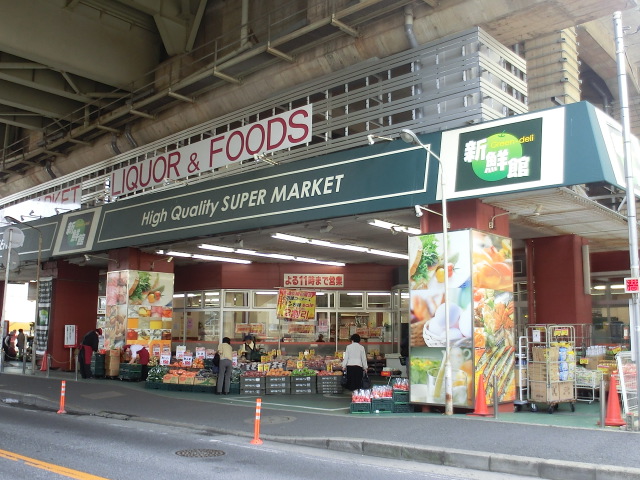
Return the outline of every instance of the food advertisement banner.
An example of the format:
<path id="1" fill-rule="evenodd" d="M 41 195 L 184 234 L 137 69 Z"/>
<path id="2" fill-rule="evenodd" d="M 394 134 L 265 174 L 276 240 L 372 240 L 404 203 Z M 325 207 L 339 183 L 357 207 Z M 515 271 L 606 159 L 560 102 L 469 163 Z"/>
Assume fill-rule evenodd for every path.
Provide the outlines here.
<path id="1" fill-rule="evenodd" d="M 53 277 L 41 278 L 39 282 L 39 289 L 37 293 L 37 309 L 38 315 L 36 320 L 35 331 L 36 355 L 44 355 L 47 349 L 48 341 L 49 327 L 51 323 L 51 309 L 53 289 Z"/>
<path id="2" fill-rule="evenodd" d="M 500 402 L 514 401 L 515 397 L 514 368 L 515 362 L 513 306 L 513 277 L 511 239 L 472 230 L 449 232 L 448 259 L 443 258 L 442 234 L 429 234 L 409 238 L 409 260 L 411 308 L 410 341 L 410 399 L 412 403 L 445 404 L 444 372 L 446 337 L 445 307 L 449 309 L 449 342 L 451 359 L 453 402 L 455 406 L 473 408 L 480 374 L 484 376 L 488 406 L 493 400 L 493 378 L 496 377 Z M 445 303 L 444 286 L 445 274 L 448 278 L 448 308 Z"/>
<path id="3" fill-rule="evenodd" d="M 106 319 L 103 331 L 106 349 L 115 348 L 121 348 L 126 344 L 143 344 L 149 346 L 150 352 L 159 345 L 161 352 L 162 346 L 171 344 L 171 331 L 173 319 L 173 311 L 174 275 L 170 273 L 151 272 L 132 270 L 113 271 L 107 273 L 106 304 Z"/>
<path id="4" fill-rule="evenodd" d="M 309 320 L 315 318 L 316 298 L 316 293 L 314 292 L 289 289 L 284 289 L 279 289 L 276 316 L 279 318 L 293 320 Z"/>

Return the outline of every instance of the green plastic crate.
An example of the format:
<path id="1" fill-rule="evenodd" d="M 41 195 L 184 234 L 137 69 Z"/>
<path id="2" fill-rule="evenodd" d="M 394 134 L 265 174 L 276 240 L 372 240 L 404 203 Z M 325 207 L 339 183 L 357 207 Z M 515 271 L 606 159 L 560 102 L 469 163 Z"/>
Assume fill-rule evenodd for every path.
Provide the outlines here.
<path id="1" fill-rule="evenodd" d="M 367 402 L 368 403 L 351 403 L 350 408 L 350 413 L 355 414 L 370 414 L 371 412 L 371 403 Z"/>

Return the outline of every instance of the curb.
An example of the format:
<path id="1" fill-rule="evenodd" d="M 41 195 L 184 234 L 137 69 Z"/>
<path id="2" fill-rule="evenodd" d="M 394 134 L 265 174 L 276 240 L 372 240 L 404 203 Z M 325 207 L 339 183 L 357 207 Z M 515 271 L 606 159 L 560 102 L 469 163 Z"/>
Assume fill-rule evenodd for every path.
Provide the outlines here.
<path id="1" fill-rule="evenodd" d="M 474 470 L 526 476 L 550 480 L 636 480 L 640 478 L 640 468 L 622 467 L 566 461 L 551 460 L 522 456 L 433 447 L 423 447 L 407 445 L 403 443 L 344 438 L 294 437 L 263 435 L 262 440 L 377 457 L 411 461 Z M 184 423 L 174 422 L 145 417 L 136 417 L 115 412 L 96 411 L 68 408 L 68 413 L 91 415 L 122 420 L 133 420 L 148 423 L 203 430 L 211 433 L 250 438 L 251 433 L 219 429 Z M 3 396 L 0 400 L 5 403 L 17 403 L 56 410 L 57 403 L 38 395 L 0 391 Z"/>

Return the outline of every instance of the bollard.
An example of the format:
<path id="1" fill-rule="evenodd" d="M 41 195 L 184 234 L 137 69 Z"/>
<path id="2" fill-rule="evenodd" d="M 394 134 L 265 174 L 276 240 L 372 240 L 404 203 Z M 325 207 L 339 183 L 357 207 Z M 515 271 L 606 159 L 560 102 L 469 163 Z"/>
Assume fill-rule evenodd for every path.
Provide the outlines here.
<path id="1" fill-rule="evenodd" d="M 261 400 L 259 397 L 256 401 L 256 413 L 254 425 L 254 437 L 250 443 L 252 444 L 259 445 L 263 443 L 259 436 L 260 428 L 261 406 Z"/>
<path id="2" fill-rule="evenodd" d="M 66 386 L 66 381 L 63 380 L 61 384 L 60 404 L 60 408 L 57 413 L 60 414 L 66 414 L 65 407 Z"/>

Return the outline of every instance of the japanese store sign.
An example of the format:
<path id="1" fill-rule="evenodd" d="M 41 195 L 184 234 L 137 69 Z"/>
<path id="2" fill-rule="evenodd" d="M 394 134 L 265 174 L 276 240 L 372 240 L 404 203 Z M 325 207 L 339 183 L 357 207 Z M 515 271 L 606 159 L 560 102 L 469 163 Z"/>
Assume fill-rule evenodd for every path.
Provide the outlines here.
<path id="1" fill-rule="evenodd" d="M 316 300 L 316 296 L 315 292 L 287 289 L 279 289 L 276 317 L 294 320 L 307 320 L 314 319 L 315 315 Z"/>
<path id="2" fill-rule="evenodd" d="M 284 273 L 284 285 L 288 287 L 292 286 L 295 287 L 311 287 L 334 288 L 342 288 L 344 285 L 344 274 L 294 274 Z"/>
<path id="3" fill-rule="evenodd" d="M 122 168 L 111 173 L 110 195 L 115 197 L 149 187 L 161 184 L 167 179 L 173 180 L 222 167 L 240 161 L 252 158 L 256 155 L 273 152 L 306 143 L 311 140 L 312 126 L 312 106 L 308 105 L 217 135 Z"/>
<path id="4" fill-rule="evenodd" d="M 516 117 L 521 121 L 516 121 L 512 118 L 490 123 L 490 126 L 481 125 L 444 132 L 442 136 L 441 156 L 446 172 L 447 198 L 474 197 L 483 194 L 490 194 L 560 184 L 564 181 L 564 110 L 559 109 Z"/>

